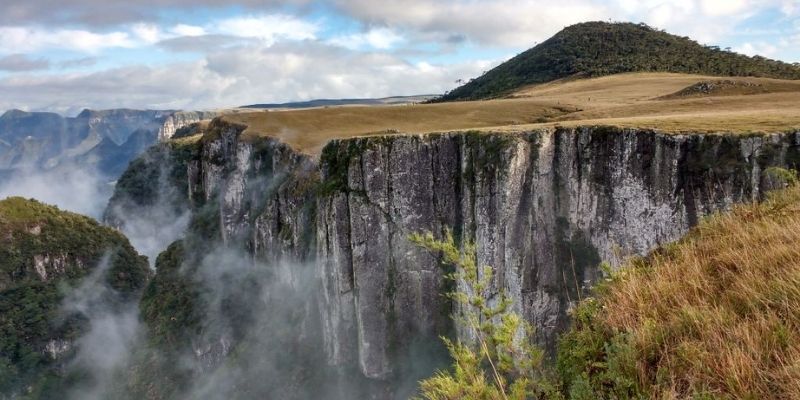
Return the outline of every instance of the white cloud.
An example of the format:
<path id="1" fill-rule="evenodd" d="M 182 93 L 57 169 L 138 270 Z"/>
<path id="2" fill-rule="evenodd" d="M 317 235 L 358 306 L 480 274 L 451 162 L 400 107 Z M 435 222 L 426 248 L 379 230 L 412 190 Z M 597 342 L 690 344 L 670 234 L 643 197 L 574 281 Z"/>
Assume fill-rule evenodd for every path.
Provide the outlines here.
<path id="1" fill-rule="evenodd" d="M 384 26 L 401 33 L 408 38 L 445 41 L 449 38 L 464 38 L 481 46 L 501 46 L 526 48 L 549 37 L 565 26 L 584 21 L 605 20 L 644 22 L 670 32 L 689 36 L 703 43 L 717 43 L 733 33 L 743 21 L 768 9 L 780 10 L 784 15 L 791 16 L 800 12 L 800 2 L 796 0 L 560 0 L 556 2 L 544 0 L 385 0 L 378 2 L 371 0 L 338 0 L 337 5 L 345 13 L 370 26 Z"/>
<path id="2" fill-rule="evenodd" d="M 724 16 L 739 13 L 749 6 L 751 6 L 747 0 L 701 0 L 701 7 L 705 14 L 715 16 Z"/>
<path id="3" fill-rule="evenodd" d="M 746 42 L 741 45 L 734 48 L 734 51 L 751 56 L 759 55 L 766 57 L 771 57 L 775 55 L 780 49 L 779 47 L 767 42 L 757 42 L 753 43 L 749 42 Z"/>
<path id="4" fill-rule="evenodd" d="M 260 16 L 237 17 L 225 19 L 214 24 L 212 32 L 228 35 L 247 38 L 257 38 L 262 40 L 266 43 L 271 44 L 280 39 L 298 40 L 315 39 L 319 28 L 316 24 L 299 19 L 292 16 L 284 15 L 266 15 Z"/>
<path id="5" fill-rule="evenodd" d="M 195 109 L 236 106 L 246 104 L 320 98 L 375 97 L 429 93 L 440 93 L 453 88 L 455 79 L 474 77 L 498 62 L 477 61 L 444 65 L 425 63 L 410 63 L 392 54 L 379 52 L 365 53 L 316 42 L 295 43 L 242 47 L 218 51 L 199 61 L 152 67 L 128 67 L 87 74 L 59 74 L 43 76 L 22 75 L 0 79 L 0 109 L 25 107 L 34 110 L 45 109 L 71 113 L 82 108 L 174 108 Z"/>
<path id="6" fill-rule="evenodd" d="M 153 44 L 158 42 L 164 39 L 164 35 L 161 31 L 159 27 L 153 24 L 149 24 L 139 23 L 141 24 L 136 24 L 132 27 L 131 31 L 138 39 L 147 44 Z"/>
<path id="7" fill-rule="evenodd" d="M 388 49 L 392 47 L 396 44 L 403 41 L 403 37 L 392 30 L 387 28 L 373 28 L 366 32 L 342 36 L 333 38 L 329 42 L 336 45 L 351 49 L 358 49 L 366 47 L 370 47 L 376 49 Z"/>
<path id="8" fill-rule="evenodd" d="M 95 32 L 79 29 L 55 29 L 38 26 L 0 26 L 0 54 L 27 53 L 52 49 L 67 50 L 93 54 L 112 48 L 132 48 L 148 46 L 167 40 L 184 37 L 195 37 L 207 35 L 224 35 L 241 38 L 261 39 L 265 44 L 272 44 L 279 40 L 301 40 L 316 39 L 316 33 L 319 29 L 319 25 L 288 15 L 276 14 L 255 16 L 228 18 L 210 22 L 205 26 L 179 24 L 167 29 L 151 23 L 139 23 L 122 27 L 118 30 L 109 32 Z M 380 45 L 381 36 L 369 38 Z"/>
<path id="9" fill-rule="evenodd" d="M 57 29 L 53 30 L 37 27 L 0 27 L 0 53 L 10 53 L 31 52 L 56 48 L 91 53 L 96 53 L 106 48 L 123 47 L 136 47 L 136 42 L 128 33 L 122 32 L 96 33 L 84 30 L 68 29 Z"/>
<path id="10" fill-rule="evenodd" d="M 182 24 L 179 24 L 172 28 L 171 32 L 176 36 L 181 37 L 188 37 L 201 36 L 207 34 L 205 28 L 198 26 Z"/>
<path id="11" fill-rule="evenodd" d="M 522 47 L 529 47 L 535 42 L 543 40 L 565 26 L 587 20 L 604 20 L 611 16 L 607 6 L 598 1 L 582 0 L 562 0 L 557 3 L 543 0 L 461 0 L 446 1 L 426 0 L 386 0 L 378 2 L 370 0 L 342 0 L 337 2 L 340 8 L 357 19 L 374 26 L 384 26 L 398 30 L 407 30 L 424 39 L 446 41 L 455 37 L 463 37 L 483 45 Z"/>

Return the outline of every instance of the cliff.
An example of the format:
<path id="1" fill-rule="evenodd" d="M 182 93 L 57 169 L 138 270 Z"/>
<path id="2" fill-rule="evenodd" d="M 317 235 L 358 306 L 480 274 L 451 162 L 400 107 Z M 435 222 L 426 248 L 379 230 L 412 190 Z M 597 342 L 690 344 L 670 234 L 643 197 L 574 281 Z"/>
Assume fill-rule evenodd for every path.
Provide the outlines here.
<path id="1" fill-rule="evenodd" d="M 326 363 L 374 382 L 390 382 L 395 391 L 409 375 L 401 360 L 424 353 L 432 358 L 421 374 L 443 364 L 435 358 L 437 335 L 458 333 L 452 322 L 453 307 L 444 296 L 444 272 L 435 257 L 409 243 L 408 236 L 412 232 L 453 230 L 459 239 L 477 242 L 479 262 L 495 268 L 493 292 L 503 291 L 514 299 L 514 308 L 536 327 L 539 340 L 549 348 L 568 322 L 566 313 L 601 275 L 599 265 L 602 260 L 617 266 L 627 255 L 644 254 L 659 244 L 675 240 L 706 215 L 739 202 L 757 200 L 773 184 L 763 173 L 768 166 L 798 167 L 800 160 L 800 132 L 756 135 L 705 134 L 668 134 L 655 131 L 601 127 L 557 128 L 515 133 L 452 132 L 440 134 L 363 137 L 329 142 L 319 158 L 300 153 L 273 138 L 240 138 L 245 127 L 216 119 L 202 136 L 160 145 L 163 152 L 181 152 L 172 166 L 175 190 L 193 212 L 185 245 L 201 253 L 216 242 L 245 251 L 254 266 L 273 269 L 287 261 L 296 265 L 289 272 L 297 287 L 316 287 L 296 306 L 304 310 L 294 326 L 300 336 L 319 336 L 307 343 L 324 351 Z M 153 200 L 136 192 L 159 192 L 150 179 L 140 179 L 138 185 L 126 185 L 159 160 L 140 159 L 121 181 L 106 215 L 112 221 L 117 204 L 145 204 Z M 238 347 L 235 339 L 213 351 L 211 369 Z M 247 311 L 256 314 L 269 310 L 270 304 Z M 152 296 L 168 295 L 153 288 Z M 195 350 L 197 358 L 209 353 Z"/>
<path id="2" fill-rule="evenodd" d="M 207 111 L 180 111 L 172 114 L 167 117 L 158 131 L 157 137 L 159 141 L 163 141 L 168 140 L 174 136 L 177 131 L 194 123 L 215 118 L 221 114 L 221 112 Z"/>

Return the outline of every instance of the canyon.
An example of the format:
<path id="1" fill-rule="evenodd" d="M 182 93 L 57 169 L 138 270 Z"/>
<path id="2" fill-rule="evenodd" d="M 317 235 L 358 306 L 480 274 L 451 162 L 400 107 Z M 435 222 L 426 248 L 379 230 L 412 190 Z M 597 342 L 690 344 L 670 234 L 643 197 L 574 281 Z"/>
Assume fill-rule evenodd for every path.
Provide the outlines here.
<path id="1" fill-rule="evenodd" d="M 438 342 L 437 336 L 460 333 L 451 316 L 458 312 L 444 294 L 450 289 L 438 257 L 410 243 L 409 234 L 429 231 L 438 236 L 450 229 L 461 243 L 476 242 L 478 262 L 495 270 L 489 298 L 504 293 L 514 300 L 514 310 L 535 326 L 537 341 L 552 353 L 558 333 L 568 328 L 570 309 L 587 294 L 592 284 L 603 277 L 602 262 L 613 268 L 631 256 L 641 256 L 661 245 L 678 239 L 707 214 L 725 210 L 736 203 L 760 200 L 766 191 L 781 184 L 770 174 L 770 167 L 797 168 L 800 161 L 800 131 L 768 134 L 676 134 L 651 130 L 594 126 L 562 127 L 500 133 L 470 131 L 408 135 L 398 134 L 331 140 L 319 154 L 306 154 L 275 138 L 242 136 L 247 127 L 218 117 L 201 134 L 160 144 L 154 151 L 160 157 L 146 157 L 123 175 L 106 213 L 106 220 L 124 230 L 124 219 L 114 217 L 118 209 L 147 213 L 166 204 L 192 213 L 187 235 L 203 237 L 203 247 L 214 241 L 246 251 L 256 264 L 269 268 L 290 262 L 298 286 L 313 287 L 306 317 L 317 321 L 298 323 L 297 328 L 318 325 L 319 343 L 329 366 L 357 371 L 360 378 L 390 384 L 402 379 L 402 361 L 424 344 Z M 221 339 L 222 345 L 195 352 L 221 362 L 237 345 Z M 153 196 L 141 196 L 124 188 L 142 186 Z M 164 185 L 172 187 L 170 199 L 160 198 Z M 161 178 L 140 180 L 138 185 L 125 184 L 155 173 Z"/>

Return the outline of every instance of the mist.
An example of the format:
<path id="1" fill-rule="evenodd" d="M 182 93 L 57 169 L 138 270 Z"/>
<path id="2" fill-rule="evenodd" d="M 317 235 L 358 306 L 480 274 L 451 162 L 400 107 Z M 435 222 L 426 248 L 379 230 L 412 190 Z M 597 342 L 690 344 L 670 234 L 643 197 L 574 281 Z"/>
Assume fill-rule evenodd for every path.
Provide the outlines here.
<path id="1" fill-rule="evenodd" d="M 196 375 L 181 398 L 200 399 L 245 398 L 317 398 L 342 399 L 355 397 L 341 396 L 346 389 L 339 387 L 341 376 L 334 370 L 326 366 L 316 305 L 317 280 L 314 265 L 282 261 L 267 263 L 256 259 L 245 251 L 220 245 L 210 250 L 198 263 L 187 262 L 181 268 L 181 273 L 193 275 L 201 287 L 204 325 L 199 339 L 193 343 L 191 351 L 181 356 Z"/>
<path id="2" fill-rule="evenodd" d="M 66 366 L 67 376 L 75 376 L 79 377 L 65 395 L 65 399 L 76 400 L 112 399 L 116 383 L 115 379 L 124 375 L 134 349 L 140 342 L 142 329 L 139 317 L 137 299 L 127 299 L 108 285 L 106 278 L 110 265 L 108 252 L 90 274 L 82 280 L 80 286 L 70 289 L 62 302 L 61 311 L 63 318 L 81 318 L 87 326 L 87 331 L 73 344 L 76 350 L 73 357 Z"/>
<path id="3" fill-rule="evenodd" d="M 71 211 L 99 219 L 113 191 L 113 184 L 108 179 L 91 169 L 65 165 L 52 170 L 20 169 L 6 174 L 7 179 L 0 181 L 0 198 L 18 196 L 35 199 L 44 203 L 55 205 L 64 210 Z"/>

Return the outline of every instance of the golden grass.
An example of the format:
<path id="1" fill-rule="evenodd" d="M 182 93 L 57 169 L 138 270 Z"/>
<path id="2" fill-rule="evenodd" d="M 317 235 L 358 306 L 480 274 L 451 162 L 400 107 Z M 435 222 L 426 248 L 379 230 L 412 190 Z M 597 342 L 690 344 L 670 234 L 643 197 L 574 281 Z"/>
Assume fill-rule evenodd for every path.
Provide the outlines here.
<path id="1" fill-rule="evenodd" d="M 800 82 L 761 78 L 724 78 L 695 75 L 663 73 L 631 73 L 588 79 L 565 80 L 523 88 L 507 99 L 484 101 L 392 106 L 359 106 L 316 108 L 299 110 L 241 112 L 223 117 L 233 122 L 248 125 L 246 136 L 271 136 L 280 138 L 299 150 L 316 154 L 330 139 L 379 134 L 438 132 L 474 129 L 500 131 L 514 131 L 578 125 L 611 125 L 652 128 L 673 131 L 773 132 L 800 128 Z M 699 82 L 720 79 L 743 81 L 757 84 L 768 93 L 748 94 L 724 93 L 717 95 L 662 98 Z"/>
<path id="2" fill-rule="evenodd" d="M 226 116 L 227 120 L 249 126 L 244 135 L 266 135 L 280 138 L 297 148 L 311 152 L 317 152 L 332 138 L 344 138 L 371 134 L 418 133 L 467 129 L 491 126 L 509 126 L 534 123 L 544 116 L 557 116 L 565 113 L 549 103 L 528 99 L 508 99 L 483 102 L 465 102 L 417 105 L 367 106 L 350 106 L 281 111 L 263 111 Z"/>
<path id="3" fill-rule="evenodd" d="M 800 245 L 800 188 L 792 188 L 775 195 L 766 203 L 737 206 L 731 213 L 714 216 L 702 223 L 683 240 L 635 268 L 627 269 L 603 296 L 603 308 L 599 315 L 600 320 L 614 331 L 629 333 L 638 356 L 638 368 L 642 387 L 651 387 L 652 398 L 686 398 L 701 391 L 716 398 L 800 399 Z"/>

